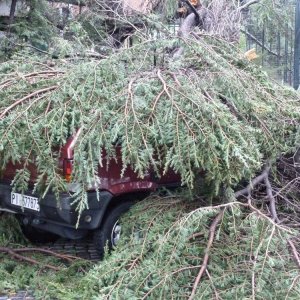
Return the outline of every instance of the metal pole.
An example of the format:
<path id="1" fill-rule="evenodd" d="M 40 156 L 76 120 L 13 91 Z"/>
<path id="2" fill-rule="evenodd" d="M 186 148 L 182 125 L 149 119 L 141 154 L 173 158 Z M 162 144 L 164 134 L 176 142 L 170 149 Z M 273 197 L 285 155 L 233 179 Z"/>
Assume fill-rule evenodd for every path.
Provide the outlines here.
<path id="1" fill-rule="evenodd" d="M 293 85 L 296 90 L 299 88 L 300 80 L 300 76 L 299 78 L 300 72 L 300 0 L 297 0 L 295 18 L 295 33 L 294 52 L 294 80 Z"/>

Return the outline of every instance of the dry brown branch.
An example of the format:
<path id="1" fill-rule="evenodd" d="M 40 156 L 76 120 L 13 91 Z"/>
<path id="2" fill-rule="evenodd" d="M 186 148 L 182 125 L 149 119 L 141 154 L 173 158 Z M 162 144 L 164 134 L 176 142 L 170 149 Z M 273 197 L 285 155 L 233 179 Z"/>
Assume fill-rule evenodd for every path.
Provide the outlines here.
<path id="1" fill-rule="evenodd" d="M 204 232 L 197 232 L 191 235 L 186 239 L 190 240 L 193 240 L 199 237 L 204 236 Z"/>
<path id="2" fill-rule="evenodd" d="M 14 250 L 10 248 L 6 247 L 0 247 L 0 252 L 9 254 L 9 255 L 18 260 L 22 261 L 35 265 L 41 265 L 41 263 L 36 260 L 19 254 Z M 59 271 L 62 269 L 58 267 L 51 265 L 47 264 L 42 266 L 45 268 L 47 268 L 55 271 Z"/>
<path id="3" fill-rule="evenodd" d="M 210 251 L 214 240 L 215 234 L 216 229 L 219 223 L 222 219 L 224 213 L 224 209 L 222 209 L 215 218 L 212 223 L 209 229 L 209 238 L 205 252 L 202 265 L 197 276 L 193 286 L 191 294 L 189 298 L 189 300 L 190 300 L 194 299 L 197 288 L 202 277 L 207 268 L 209 257 Z"/>
<path id="4" fill-rule="evenodd" d="M 288 240 L 288 242 L 290 246 L 294 257 L 298 267 L 299 267 L 300 270 L 300 260 L 299 255 L 295 246 L 293 242 L 291 241 L 293 240 Z"/>
<path id="5" fill-rule="evenodd" d="M 81 258 L 75 256 L 64 254 L 58 253 L 48 249 L 40 248 L 18 248 L 13 250 L 15 252 L 39 252 L 41 253 L 50 255 L 69 262 L 74 262 L 74 260 L 81 260 Z"/>
<path id="6" fill-rule="evenodd" d="M 57 85 L 46 88 L 42 89 L 41 89 L 30 94 L 16 101 L 11 105 L 6 108 L 0 115 L 0 119 L 2 119 L 9 111 L 23 102 L 32 98 L 37 95 L 51 91 L 57 89 L 58 87 Z"/>

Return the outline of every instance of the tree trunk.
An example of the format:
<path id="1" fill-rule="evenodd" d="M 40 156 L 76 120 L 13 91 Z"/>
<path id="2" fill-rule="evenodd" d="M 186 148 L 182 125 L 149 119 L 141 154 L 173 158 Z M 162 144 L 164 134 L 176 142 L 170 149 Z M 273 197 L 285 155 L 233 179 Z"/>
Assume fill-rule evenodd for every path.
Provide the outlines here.
<path id="1" fill-rule="evenodd" d="M 11 4 L 10 13 L 8 26 L 9 32 L 12 24 L 13 24 L 16 10 L 17 0 L 12 0 Z"/>

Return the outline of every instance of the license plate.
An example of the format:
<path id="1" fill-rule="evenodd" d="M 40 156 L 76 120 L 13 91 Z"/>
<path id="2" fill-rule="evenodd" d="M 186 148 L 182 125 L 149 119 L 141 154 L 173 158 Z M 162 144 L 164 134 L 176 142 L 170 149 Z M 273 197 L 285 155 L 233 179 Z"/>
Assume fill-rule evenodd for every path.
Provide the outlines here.
<path id="1" fill-rule="evenodd" d="M 24 208 L 25 208 L 36 211 L 40 211 L 40 207 L 38 202 L 38 198 L 20 194 L 18 193 L 11 193 L 11 204 Z"/>

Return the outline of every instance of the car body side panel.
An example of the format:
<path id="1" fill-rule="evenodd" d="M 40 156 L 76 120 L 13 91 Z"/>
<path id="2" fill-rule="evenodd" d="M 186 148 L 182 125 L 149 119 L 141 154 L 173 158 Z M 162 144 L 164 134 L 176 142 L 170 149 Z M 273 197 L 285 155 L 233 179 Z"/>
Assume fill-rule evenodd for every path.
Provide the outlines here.
<path id="1" fill-rule="evenodd" d="M 123 167 L 121 156 L 121 148 L 117 145 L 115 158 L 111 158 L 108 160 L 106 152 L 103 150 L 102 155 L 103 159 L 102 164 L 98 169 L 99 184 L 90 187 L 88 191 L 93 191 L 96 187 L 100 190 L 106 190 L 114 195 L 118 195 L 127 193 L 147 191 L 155 191 L 159 186 L 180 185 L 180 176 L 170 169 L 165 175 L 161 170 L 159 175 L 150 169 L 145 173 L 142 179 L 129 165 L 121 177 L 121 174 Z M 67 144 L 60 149 L 55 150 L 59 152 L 58 167 L 62 172 L 64 159 L 72 160 L 73 158 L 75 136 L 67 140 Z M 13 179 L 18 169 L 23 169 L 23 163 L 19 163 L 13 164 L 11 161 L 6 167 L 6 168 L 1 174 L 0 181 L 10 183 Z M 33 184 L 38 174 L 34 163 L 29 163 L 28 168 L 31 174 L 30 183 Z"/>

